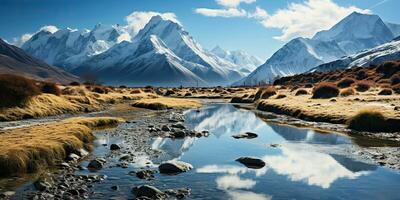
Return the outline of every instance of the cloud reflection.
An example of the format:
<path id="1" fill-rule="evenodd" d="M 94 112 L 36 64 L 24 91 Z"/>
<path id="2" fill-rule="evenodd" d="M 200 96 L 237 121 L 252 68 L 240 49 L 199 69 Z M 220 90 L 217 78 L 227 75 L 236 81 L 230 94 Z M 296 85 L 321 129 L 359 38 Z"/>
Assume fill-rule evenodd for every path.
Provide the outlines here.
<path id="1" fill-rule="evenodd" d="M 257 178 L 258 177 L 263 175 L 267 173 L 268 168 L 266 167 L 259 169 L 252 169 L 244 167 L 232 165 L 207 165 L 197 169 L 197 172 L 200 173 L 226 173 L 232 175 L 244 174 L 250 172 L 254 172 Z"/>
<path id="2" fill-rule="evenodd" d="M 309 185 L 313 185 L 328 189 L 332 183 L 341 178 L 354 179 L 363 175 L 370 174 L 367 171 L 353 172 L 349 170 L 328 154 L 310 151 L 301 148 L 285 146 L 281 148 L 282 152 L 282 155 L 266 156 L 263 159 L 267 164 L 271 168 L 277 173 L 283 175 L 287 175 L 291 181 L 304 181 Z"/>
<path id="3" fill-rule="evenodd" d="M 230 197 L 230 199 L 235 200 L 271 200 L 272 198 L 272 197 L 267 195 L 254 193 L 255 192 L 243 191 L 238 190 L 235 190 L 231 191 L 227 191 L 227 193 Z"/>
<path id="4" fill-rule="evenodd" d="M 239 176 L 235 175 L 228 175 L 226 176 L 218 177 L 216 180 L 217 186 L 218 188 L 226 190 L 231 189 L 249 189 L 255 186 L 256 183 L 257 182 L 251 179 L 241 179 Z"/>

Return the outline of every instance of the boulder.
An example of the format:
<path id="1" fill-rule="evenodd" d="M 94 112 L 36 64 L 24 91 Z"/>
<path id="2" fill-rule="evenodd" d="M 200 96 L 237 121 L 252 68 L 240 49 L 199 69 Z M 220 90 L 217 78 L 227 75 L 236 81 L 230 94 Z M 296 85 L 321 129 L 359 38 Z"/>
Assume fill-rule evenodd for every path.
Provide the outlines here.
<path id="1" fill-rule="evenodd" d="M 105 162 L 103 160 L 99 159 L 93 159 L 95 160 L 91 160 L 88 165 L 87 168 L 97 170 L 102 169 Z"/>
<path id="2" fill-rule="evenodd" d="M 171 130 L 167 125 L 163 125 L 161 128 L 162 131 L 170 131 Z"/>
<path id="3" fill-rule="evenodd" d="M 250 132 L 247 132 L 239 134 L 231 136 L 236 139 L 243 139 L 241 138 L 252 139 L 257 137 L 259 136 L 255 133 Z"/>
<path id="4" fill-rule="evenodd" d="M 111 150 L 118 150 L 122 148 L 117 144 L 111 144 L 110 149 Z"/>
<path id="5" fill-rule="evenodd" d="M 185 126 L 181 123 L 176 123 L 172 125 L 173 128 L 184 129 L 185 129 Z"/>
<path id="6" fill-rule="evenodd" d="M 159 165 L 159 169 L 160 173 L 169 174 L 173 174 L 182 173 L 190 170 L 194 167 L 191 164 L 180 161 L 168 161 Z"/>
<path id="7" fill-rule="evenodd" d="M 141 198 L 146 197 L 152 199 L 164 199 L 166 198 L 166 194 L 161 191 L 155 187 L 153 186 L 145 185 L 141 185 L 143 186 L 136 187 L 132 189 L 132 191 L 136 196 L 136 198 Z"/>
<path id="8" fill-rule="evenodd" d="M 263 168 L 266 164 L 263 160 L 255 157 L 241 157 L 237 159 L 236 160 L 244 165 L 249 168 L 258 169 Z"/>

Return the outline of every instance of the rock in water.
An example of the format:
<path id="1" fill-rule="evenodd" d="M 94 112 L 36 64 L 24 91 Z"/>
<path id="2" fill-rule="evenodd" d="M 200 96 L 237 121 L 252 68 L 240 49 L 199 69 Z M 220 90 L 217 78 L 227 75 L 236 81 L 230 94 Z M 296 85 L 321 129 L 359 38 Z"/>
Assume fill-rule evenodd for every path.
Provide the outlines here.
<path id="1" fill-rule="evenodd" d="M 262 168 L 267 164 L 264 161 L 258 158 L 252 157 L 241 157 L 235 160 L 241 163 L 247 167 L 249 168 L 258 169 Z"/>
<path id="2" fill-rule="evenodd" d="M 111 144 L 110 149 L 111 150 L 118 150 L 122 148 L 117 144 Z"/>
<path id="3" fill-rule="evenodd" d="M 143 185 L 138 187 L 133 188 L 132 192 L 136 195 L 136 198 L 146 197 L 152 199 L 164 199 L 166 198 L 166 194 L 161 191 L 155 187 L 147 185 Z"/>
<path id="4" fill-rule="evenodd" d="M 98 170 L 102 168 L 104 163 L 106 163 L 103 160 L 99 159 L 94 159 L 96 160 L 91 160 L 88 165 L 87 167 L 90 169 Z"/>
<path id="5" fill-rule="evenodd" d="M 244 138 L 251 139 L 258 137 L 259 136 L 255 133 L 249 132 L 244 133 L 236 135 L 231 136 L 236 139 L 240 139 Z"/>
<path id="6" fill-rule="evenodd" d="M 159 169 L 160 173 L 168 174 L 172 174 L 181 173 L 191 170 L 193 167 L 191 164 L 180 161 L 168 161 L 159 165 Z"/>

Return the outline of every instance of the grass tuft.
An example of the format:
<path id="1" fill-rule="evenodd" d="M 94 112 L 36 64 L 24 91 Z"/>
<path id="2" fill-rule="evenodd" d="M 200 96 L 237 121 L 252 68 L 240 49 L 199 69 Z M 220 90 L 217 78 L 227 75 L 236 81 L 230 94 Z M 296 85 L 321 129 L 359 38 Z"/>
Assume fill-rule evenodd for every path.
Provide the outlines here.
<path id="1" fill-rule="evenodd" d="M 31 99 L 31 98 L 40 94 L 40 89 L 37 87 L 36 82 L 30 79 L 20 76 L 6 74 L 2 74 L 0 77 L 0 108 L 7 108 L 17 106 L 22 106 Z"/>
<path id="2" fill-rule="evenodd" d="M 313 94 L 312 98 L 317 99 L 326 99 L 336 97 L 339 95 L 339 89 L 335 84 L 328 82 L 322 82 L 315 86 L 313 90 Z"/>

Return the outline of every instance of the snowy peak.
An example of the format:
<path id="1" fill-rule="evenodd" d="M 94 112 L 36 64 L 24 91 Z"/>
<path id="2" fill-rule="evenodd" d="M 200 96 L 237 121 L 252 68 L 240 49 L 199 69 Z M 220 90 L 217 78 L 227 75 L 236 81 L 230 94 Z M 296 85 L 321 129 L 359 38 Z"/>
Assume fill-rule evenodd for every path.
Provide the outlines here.
<path id="1" fill-rule="evenodd" d="M 331 41 L 336 41 L 342 49 L 343 49 L 349 54 L 355 53 L 359 51 L 379 45 L 389 41 L 394 37 L 391 31 L 381 19 L 378 15 L 363 14 L 354 12 L 343 19 L 335 25 L 330 29 L 325 31 L 321 31 L 316 34 L 313 38 L 313 40 Z"/>
<path id="2" fill-rule="evenodd" d="M 237 65 L 238 69 L 243 72 L 248 74 L 249 73 L 253 71 L 254 69 L 262 64 L 262 61 L 258 57 L 250 55 L 246 52 L 240 50 L 234 51 L 227 51 L 220 47 L 221 46 L 215 46 L 210 52 L 221 58 L 222 58 Z"/>

